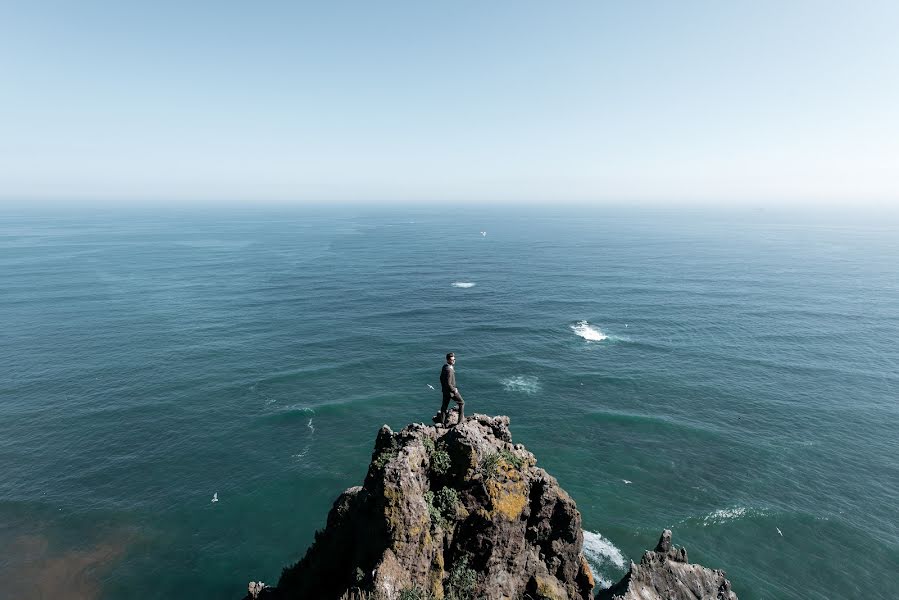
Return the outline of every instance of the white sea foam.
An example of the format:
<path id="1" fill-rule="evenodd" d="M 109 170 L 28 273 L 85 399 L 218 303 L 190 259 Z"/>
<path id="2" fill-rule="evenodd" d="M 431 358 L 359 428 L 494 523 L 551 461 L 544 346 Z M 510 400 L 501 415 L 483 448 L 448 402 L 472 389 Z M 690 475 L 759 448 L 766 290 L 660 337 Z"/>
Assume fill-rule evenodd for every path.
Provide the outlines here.
<path id="1" fill-rule="evenodd" d="M 581 320 L 575 324 L 570 326 L 575 333 L 577 335 L 588 341 L 601 341 L 609 338 L 600 330 L 592 326 L 585 320 Z"/>
<path id="2" fill-rule="evenodd" d="M 598 578 L 600 587 L 608 588 L 614 581 L 604 577 L 603 573 L 607 572 L 610 566 L 620 569 L 625 569 L 626 561 L 620 550 L 608 539 L 597 533 L 584 530 L 584 555 Z M 613 573 L 614 580 L 618 580 L 618 573 Z"/>
<path id="3" fill-rule="evenodd" d="M 743 507 L 732 507 L 734 508 L 721 509 L 714 511 L 703 518 L 703 525 L 706 526 L 714 524 L 719 524 L 738 519 L 746 515 L 747 509 Z"/>
<path id="4" fill-rule="evenodd" d="M 311 431 L 312 435 L 313 434 L 315 433 L 315 429 L 313 425 L 313 420 L 314 419 L 310 418 L 307 424 L 307 426 Z"/>
<path id="5" fill-rule="evenodd" d="M 521 392 L 528 394 L 534 394 L 539 391 L 540 387 L 539 380 L 536 376 L 527 376 L 519 375 L 501 380 L 503 387 L 506 391 Z"/>
<path id="6" fill-rule="evenodd" d="M 453 287 L 460 288 L 470 288 L 475 286 L 476 284 L 473 282 L 454 282 L 451 284 Z"/>

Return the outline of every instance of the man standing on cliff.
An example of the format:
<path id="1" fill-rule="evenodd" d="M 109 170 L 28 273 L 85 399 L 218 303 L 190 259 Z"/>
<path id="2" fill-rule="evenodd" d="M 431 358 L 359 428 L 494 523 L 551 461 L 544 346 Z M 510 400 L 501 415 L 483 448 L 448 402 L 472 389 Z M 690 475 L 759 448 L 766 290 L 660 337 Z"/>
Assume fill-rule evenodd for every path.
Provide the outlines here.
<path id="1" fill-rule="evenodd" d="M 444 426 L 447 426 L 448 416 L 448 407 L 451 400 L 455 401 L 458 406 L 458 424 L 464 420 L 464 401 L 459 392 L 456 383 L 454 367 L 455 359 L 454 353 L 451 352 L 446 355 L 446 363 L 442 368 L 440 376 L 441 387 L 443 396 L 441 409 L 439 415 Z"/>

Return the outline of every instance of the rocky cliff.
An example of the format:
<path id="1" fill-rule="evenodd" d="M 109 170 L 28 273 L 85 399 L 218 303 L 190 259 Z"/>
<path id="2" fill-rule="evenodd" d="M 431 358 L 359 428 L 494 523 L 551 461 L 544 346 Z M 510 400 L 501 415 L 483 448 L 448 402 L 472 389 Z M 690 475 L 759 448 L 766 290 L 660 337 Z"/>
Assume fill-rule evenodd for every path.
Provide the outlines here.
<path id="1" fill-rule="evenodd" d="M 413 424 L 396 433 L 385 425 L 378 434 L 364 485 L 347 489 L 335 502 L 322 529 L 302 560 L 284 570 L 276 588 L 251 583 L 248 598 L 304 600 L 408 600 L 591 599 L 595 580 L 583 555 L 582 520 L 574 502 L 550 475 L 536 465 L 536 458 L 521 445 L 512 443 L 508 417 L 475 415 L 450 428 Z M 665 598 L 669 596 L 640 596 L 641 590 L 671 588 L 670 578 L 691 577 L 700 572 L 685 572 L 686 556 L 657 549 L 658 557 L 651 553 L 603 598 Z M 735 600 L 736 596 L 670 596 L 674 598 L 709 598 Z M 715 586 L 711 583 L 688 588 L 703 591 Z"/>

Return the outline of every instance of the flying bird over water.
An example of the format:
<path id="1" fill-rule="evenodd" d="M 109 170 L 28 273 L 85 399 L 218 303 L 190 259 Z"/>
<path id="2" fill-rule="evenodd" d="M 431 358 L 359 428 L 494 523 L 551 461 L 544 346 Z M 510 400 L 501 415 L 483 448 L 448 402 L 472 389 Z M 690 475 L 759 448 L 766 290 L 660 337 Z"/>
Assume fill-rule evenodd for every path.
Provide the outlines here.
<path id="1" fill-rule="evenodd" d="M 485 231 L 480 231 L 481 235 L 485 237 L 487 234 L 487 232 Z"/>
<path id="2" fill-rule="evenodd" d="M 217 492 L 215 492 L 211 501 L 213 503 L 215 503 L 219 501 L 218 497 L 217 496 Z"/>
<path id="3" fill-rule="evenodd" d="M 431 384 L 427 384 L 427 385 L 431 390 L 435 390 L 435 389 Z"/>
<path id="4" fill-rule="evenodd" d="M 631 484 L 632 482 L 632 481 L 624 479 L 622 481 L 626 484 Z"/>
<path id="5" fill-rule="evenodd" d="M 777 532 L 781 535 L 782 538 L 783 536 L 783 534 L 781 530 L 777 527 L 776 528 Z"/>

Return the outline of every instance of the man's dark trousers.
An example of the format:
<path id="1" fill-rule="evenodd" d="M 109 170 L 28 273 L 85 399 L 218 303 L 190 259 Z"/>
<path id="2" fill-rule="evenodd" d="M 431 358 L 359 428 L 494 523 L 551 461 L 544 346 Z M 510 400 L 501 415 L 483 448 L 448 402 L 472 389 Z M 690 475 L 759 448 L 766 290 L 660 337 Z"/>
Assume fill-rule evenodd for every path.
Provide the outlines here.
<path id="1" fill-rule="evenodd" d="M 443 423 L 445 426 L 447 424 L 448 414 L 448 407 L 451 400 L 456 402 L 458 405 L 459 418 L 457 423 L 461 423 L 464 419 L 464 400 L 458 392 L 444 392 L 442 401 L 441 412 Z"/>

